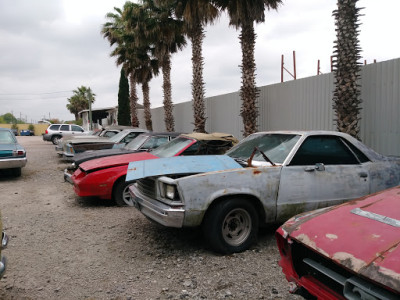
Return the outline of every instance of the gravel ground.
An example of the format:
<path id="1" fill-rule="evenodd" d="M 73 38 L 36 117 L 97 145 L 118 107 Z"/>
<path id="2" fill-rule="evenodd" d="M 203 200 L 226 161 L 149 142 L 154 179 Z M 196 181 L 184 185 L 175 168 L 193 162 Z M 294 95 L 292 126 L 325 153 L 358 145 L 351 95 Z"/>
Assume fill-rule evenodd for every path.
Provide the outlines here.
<path id="1" fill-rule="evenodd" d="M 63 181 L 62 172 L 67 165 L 60 160 L 51 143 L 44 142 L 41 137 L 23 137 L 17 139 L 27 150 L 28 162 L 20 178 L 11 178 L 0 174 L 1 207 L 4 229 L 11 238 L 8 247 L 3 253 L 8 258 L 8 268 L 6 274 L 0 282 L 0 299 L 192 299 L 303 299 L 288 293 L 288 285 L 277 263 L 279 256 L 274 236 L 274 228 L 260 231 L 258 244 L 246 252 L 227 256 L 218 255 L 206 248 L 200 229 L 183 230 L 164 228 L 149 221 L 132 207 L 117 207 L 114 203 L 94 198 L 80 198 L 75 195 L 71 185 Z"/>

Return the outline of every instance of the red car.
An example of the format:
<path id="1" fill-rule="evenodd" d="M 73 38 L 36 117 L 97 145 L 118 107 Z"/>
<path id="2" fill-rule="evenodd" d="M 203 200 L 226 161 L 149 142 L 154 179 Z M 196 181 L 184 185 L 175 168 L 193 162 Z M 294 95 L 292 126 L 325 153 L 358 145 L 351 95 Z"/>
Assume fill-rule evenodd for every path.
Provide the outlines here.
<path id="1" fill-rule="evenodd" d="M 281 257 L 279 264 L 291 286 L 291 292 L 299 294 L 307 298 L 311 295 L 320 299 L 400 299 L 400 186 L 337 206 L 332 207 L 301 214 L 289 220 L 277 230 L 276 236 Z"/>
<path id="2" fill-rule="evenodd" d="M 163 145 L 149 152 L 144 152 L 106 157 L 91 160 L 80 164 L 78 169 L 73 174 L 70 179 L 74 186 L 74 190 L 77 195 L 82 197 L 95 196 L 105 199 L 113 199 L 118 205 L 123 206 L 125 205 L 134 206 L 128 188 L 134 182 L 126 182 L 125 179 L 129 162 L 182 155 L 222 154 L 239 141 L 230 134 L 216 133 L 211 134 L 193 133 L 179 136 L 170 142 Z"/>

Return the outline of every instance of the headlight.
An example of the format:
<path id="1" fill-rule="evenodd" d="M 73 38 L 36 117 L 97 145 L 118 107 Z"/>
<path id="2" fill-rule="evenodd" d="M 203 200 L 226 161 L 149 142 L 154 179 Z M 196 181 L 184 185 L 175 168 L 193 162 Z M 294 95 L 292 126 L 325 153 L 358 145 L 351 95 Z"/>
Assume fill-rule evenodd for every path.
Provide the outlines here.
<path id="1" fill-rule="evenodd" d="M 176 201 L 178 197 L 176 187 L 177 186 L 169 184 L 162 182 L 161 181 L 159 185 L 160 191 L 160 195 L 163 199 L 164 198 L 171 200 Z"/>
<path id="2" fill-rule="evenodd" d="M 168 198 L 172 200 L 174 200 L 175 196 L 175 192 L 176 192 L 175 186 L 169 185 L 165 185 L 166 189 L 165 195 L 167 199 Z"/>

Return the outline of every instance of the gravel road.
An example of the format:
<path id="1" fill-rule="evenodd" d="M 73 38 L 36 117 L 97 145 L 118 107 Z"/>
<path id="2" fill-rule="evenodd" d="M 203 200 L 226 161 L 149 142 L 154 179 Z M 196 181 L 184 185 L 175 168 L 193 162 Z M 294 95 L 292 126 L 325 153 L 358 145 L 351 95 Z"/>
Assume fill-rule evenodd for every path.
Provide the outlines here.
<path id="1" fill-rule="evenodd" d="M 1 207 L 4 229 L 11 238 L 8 247 L 4 252 L 9 262 L 6 274 L 0 281 L 0 299 L 175 299 L 303 299 L 287 293 L 288 285 L 277 263 L 279 256 L 274 237 L 274 228 L 260 231 L 258 244 L 246 252 L 227 256 L 218 255 L 206 248 L 200 229 L 183 230 L 164 228 L 149 221 L 132 207 L 117 207 L 113 202 L 92 198 L 80 198 L 75 195 L 71 185 L 63 181 L 62 172 L 67 164 L 60 160 L 51 143 L 44 142 L 41 137 L 22 137 L 17 139 L 27 150 L 28 162 L 20 178 L 10 178 L 0 174 Z"/>

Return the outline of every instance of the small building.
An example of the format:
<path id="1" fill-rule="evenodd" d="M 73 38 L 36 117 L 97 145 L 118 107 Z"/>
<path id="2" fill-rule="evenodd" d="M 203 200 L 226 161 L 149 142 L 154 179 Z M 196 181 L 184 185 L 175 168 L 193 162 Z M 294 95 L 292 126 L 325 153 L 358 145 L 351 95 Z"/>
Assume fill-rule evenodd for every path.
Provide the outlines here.
<path id="1" fill-rule="evenodd" d="M 91 113 L 92 111 L 92 117 L 93 129 L 97 129 L 103 127 L 111 125 L 118 125 L 118 106 L 113 107 L 101 108 L 92 108 Z M 83 110 L 78 113 L 79 117 L 82 118 L 82 126 L 85 130 L 89 130 L 89 109 Z M 137 104 L 137 109 L 143 109 L 143 105 Z"/>

